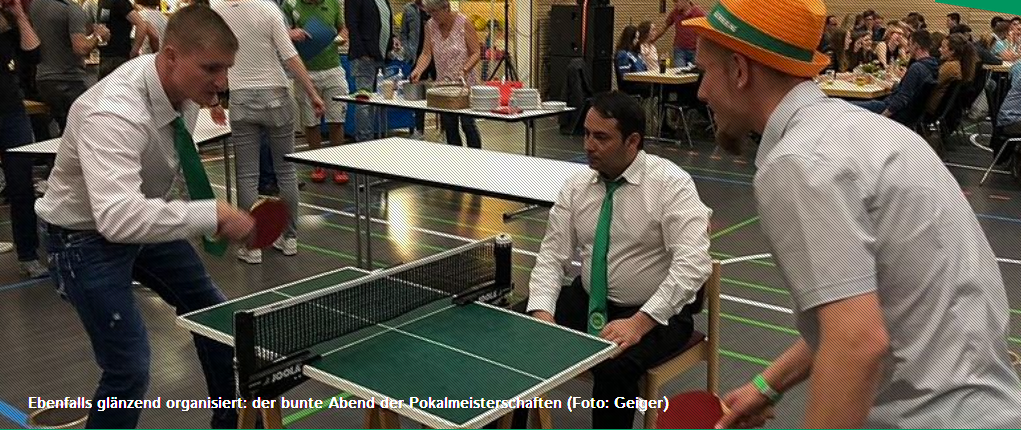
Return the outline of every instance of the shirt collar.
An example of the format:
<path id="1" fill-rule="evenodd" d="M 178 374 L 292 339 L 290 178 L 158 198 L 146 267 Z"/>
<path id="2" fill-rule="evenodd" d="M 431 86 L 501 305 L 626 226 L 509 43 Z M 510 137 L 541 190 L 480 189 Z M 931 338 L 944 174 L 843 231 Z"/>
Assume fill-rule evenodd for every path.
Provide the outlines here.
<path id="1" fill-rule="evenodd" d="M 801 109 L 826 98 L 825 94 L 820 90 L 814 81 L 806 81 L 794 87 L 781 101 L 771 115 L 762 134 L 756 157 L 755 163 L 758 168 L 762 168 L 767 155 L 781 140 L 790 122 Z"/>
<path id="2" fill-rule="evenodd" d="M 144 72 L 145 80 L 145 84 L 148 95 L 153 123 L 161 127 L 171 123 L 181 115 L 172 105 L 162 84 L 158 75 L 155 59 L 157 55 L 151 55 L 151 58 L 145 60 Z M 181 112 L 185 111 L 193 101 L 186 100 L 182 103 Z"/>
<path id="3" fill-rule="evenodd" d="M 645 167 L 647 160 L 647 154 L 644 150 L 640 150 L 633 161 L 623 173 L 613 181 L 623 179 L 627 184 L 640 185 L 645 173 Z M 604 181 L 601 174 L 597 171 L 593 171 L 594 173 L 590 183 L 595 184 Z"/>

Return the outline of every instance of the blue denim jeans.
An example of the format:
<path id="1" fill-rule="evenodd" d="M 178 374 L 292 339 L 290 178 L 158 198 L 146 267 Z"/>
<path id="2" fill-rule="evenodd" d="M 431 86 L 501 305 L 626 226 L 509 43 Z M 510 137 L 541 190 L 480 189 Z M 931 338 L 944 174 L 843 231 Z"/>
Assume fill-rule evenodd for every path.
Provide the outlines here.
<path id="1" fill-rule="evenodd" d="M 881 100 L 860 100 L 856 101 L 851 101 L 850 103 L 875 113 L 880 114 L 884 112 L 887 109 L 888 105 L 885 101 Z"/>
<path id="2" fill-rule="evenodd" d="M 351 60 L 351 72 L 355 84 L 355 88 L 351 89 L 351 93 L 361 90 L 365 90 L 371 92 L 375 91 L 375 81 L 377 73 L 384 65 L 382 61 L 369 57 Z M 355 140 L 360 142 L 373 139 L 373 133 L 375 120 L 372 115 L 370 106 L 360 104 L 355 106 Z"/>
<path id="3" fill-rule="evenodd" d="M 683 67 L 689 64 L 694 63 L 695 55 L 696 50 L 690 50 L 678 48 L 675 47 L 673 51 L 672 67 Z M 654 67 L 650 66 L 650 70 Z"/>
<path id="4" fill-rule="evenodd" d="M 113 397 L 120 399 L 144 399 L 149 384 L 150 348 L 144 319 L 136 303 L 131 280 L 136 280 L 156 293 L 180 315 L 223 302 L 224 297 L 211 280 L 192 246 L 185 240 L 156 244 L 119 244 L 109 242 L 96 231 L 77 231 L 65 229 L 44 223 L 52 276 L 58 292 L 74 306 L 90 339 L 96 361 L 102 372 L 86 428 L 135 428 L 141 413 L 141 409 L 115 409 L 97 410 L 95 400 Z M 231 347 L 200 336 L 193 337 L 209 393 L 212 398 L 236 399 Z M 210 424 L 214 428 L 236 428 L 237 411 L 231 408 L 215 409 Z"/>
<path id="5" fill-rule="evenodd" d="M 7 194 L 10 202 L 11 220 L 11 230 L 19 261 L 24 262 L 38 260 L 37 250 L 40 245 L 36 227 L 37 221 L 34 206 L 36 198 L 33 186 L 32 172 L 34 156 L 7 151 L 33 142 L 33 132 L 29 118 L 22 109 L 21 111 L 0 116 L 0 154 L 3 158 L 3 172 L 6 183 Z"/>

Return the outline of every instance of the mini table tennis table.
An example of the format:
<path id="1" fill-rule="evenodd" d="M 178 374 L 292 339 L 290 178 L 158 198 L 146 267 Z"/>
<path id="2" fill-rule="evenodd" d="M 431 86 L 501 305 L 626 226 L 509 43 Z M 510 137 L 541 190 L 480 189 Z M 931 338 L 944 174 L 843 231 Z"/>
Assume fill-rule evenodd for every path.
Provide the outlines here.
<path id="1" fill-rule="evenodd" d="M 486 399 L 500 401 L 531 400 L 546 393 L 615 354 L 616 346 L 611 342 L 576 331 L 546 323 L 512 311 L 479 302 L 458 306 L 448 300 L 436 301 L 382 325 L 367 328 L 316 347 L 320 359 L 304 366 L 303 373 L 310 378 L 365 399 L 404 401 L 401 407 L 379 410 L 384 425 L 398 425 L 395 413 L 434 428 L 477 428 L 507 415 L 513 407 L 414 407 L 407 404 L 411 398 L 459 401 Z M 371 273 L 360 269 L 342 268 L 229 301 L 219 305 L 180 316 L 177 324 L 195 333 L 234 346 L 233 319 L 235 312 L 251 310 L 356 280 Z"/>

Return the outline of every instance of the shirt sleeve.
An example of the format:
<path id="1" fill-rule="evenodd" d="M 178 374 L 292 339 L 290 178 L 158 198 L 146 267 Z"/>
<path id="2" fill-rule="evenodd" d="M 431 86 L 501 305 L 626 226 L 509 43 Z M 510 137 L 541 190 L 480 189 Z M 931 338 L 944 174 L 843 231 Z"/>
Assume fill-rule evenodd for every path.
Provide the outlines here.
<path id="1" fill-rule="evenodd" d="M 916 62 L 908 70 L 898 88 L 889 98 L 888 103 L 888 111 L 895 113 L 901 111 L 913 100 L 919 89 L 927 81 L 928 68 L 920 62 Z"/>
<path id="2" fill-rule="evenodd" d="M 856 173 L 850 169 L 843 169 L 820 160 L 810 160 L 790 154 L 775 160 L 758 173 L 755 180 L 755 193 L 763 229 L 770 241 L 774 255 L 799 310 L 803 312 L 824 304 L 873 292 L 877 289 L 877 273 L 875 253 L 875 232 Z"/>
<path id="3" fill-rule="evenodd" d="M 338 30 L 346 27 L 346 23 L 345 21 L 344 14 L 345 0 L 338 0 L 338 6 L 336 10 L 336 19 Z"/>
<path id="4" fill-rule="evenodd" d="M 554 206 L 550 211 L 548 219 L 547 229 L 532 271 L 529 286 L 529 299 L 527 308 L 528 312 L 540 310 L 555 314 L 557 300 L 559 296 L 565 271 L 564 267 L 568 264 L 576 248 L 577 238 L 575 233 L 572 206 L 574 177 L 565 183 Z"/>
<path id="5" fill-rule="evenodd" d="M 268 15 L 275 17 L 269 20 L 269 25 L 273 25 L 272 34 L 272 39 L 280 58 L 286 61 L 298 55 L 293 43 L 290 39 L 287 28 L 283 19 L 276 19 L 276 12 Z M 270 8 L 275 8 L 267 2 L 266 6 Z"/>
<path id="6" fill-rule="evenodd" d="M 671 255 L 671 264 L 667 276 L 653 295 L 642 307 L 641 311 L 647 314 L 659 324 L 666 325 L 671 317 L 679 313 L 684 306 L 694 300 L 698 291 L 711 274 L 712 264 L 709 252 L 710 241 L 708 235 L 709 219 L 712 212 L 699 198 L 694 182 L 688 177 L 672 180 L 661 194 L 665 200 L 662 219 L 662 234 L 666 251 Z"/>
<path id="7" fill-rule="evenodd" d="M 79 34 L 86 35 L 92 33 L 89 30 L 90 20 L 83 9 L 75 5 L 69 5 L 66 9 L 68 12 L 68 31 L 69 35 Z"/>
<path id="8" fill-rule="evenodd" d="M 109 113 L 99 113 L 87 117 L 77 142 L 82 172 L 97 230 L 109 241 L 117 243 L 156 243 L 189 238 L 215 233 L 217 226 L 216 200 L 186 201 L 167 201 L 160 198 L 147 198 L 141 191 L 141 155 L 144 145 L 150 138 L 146 130 L 117 115 Z"/>

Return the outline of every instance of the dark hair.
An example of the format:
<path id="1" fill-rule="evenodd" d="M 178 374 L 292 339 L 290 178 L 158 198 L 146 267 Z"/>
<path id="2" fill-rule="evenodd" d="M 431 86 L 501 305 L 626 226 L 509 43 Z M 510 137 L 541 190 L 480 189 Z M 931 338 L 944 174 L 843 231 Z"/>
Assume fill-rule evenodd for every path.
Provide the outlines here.
<path id="1" fill-rule="evenodd" d="M 923 50 L 930 51 L 932 50 L 933 42 L 932 43 L 933 37 L 929 32 L 925 30 L 919 30 L 912 32 L 909 38 L 911 43 L 913 43 Z"/>
<path id="2" fill-rule="evenodd" d="M 996 24 L 996 25 L 993 29 L 993 33 L 1000 37 L 1000 38 L 1004 38 L 1010 30 L 1011 24 L 1009 21 L 1003 20 Z"/>
<path id="3" fill-rule="evenodd" d="M 637 27 L 633 25 L 627 25 L 622 30 L 617 46 L 617 51 L 625 51 L 638 52 L 637 48 L 638 46 L 636 42 Z"/>
<path id="4" fill-rule="evenodd" d="M 954 26 L 949 30 L 950 34 L 967 34 L 972 33 L 972 29 L 968 25 L 964 24 L 959 24 Z"/>
<path id="5" fill-rule="evenodd" d="M 626 140 L 630 135 L 637 133 L 640 138 L 638 149 L 642 149 L 644 145 L 644 134 L 646 123 L 645 112 L 639 103 L 632 97 L 620 91 L 598 93 L 593 99 L 591 108 L 601 117 L 605 119 L 616 119 L 622 138 Z"/>
<path id="6" fill-rule="evenodd" d="M 651 35 L 652 23 L 651 21 L 642 21 L 637 27 L 637 38 L 639 46 L 645 39 Z"/>
<path id="7" fill-rule="evenodd" d="M 959 13 L 953 12 L 955 13 L 951 13 L 947 14 L 947 18 L 951 19 L 955 24 L 960 24 L 961 17 Z"/>
<path id="8" fill-rule="evenodd" d="M 963 82 L 971 82 L 974 78 L 978 59 L 975 46 L 967 40 L 965 36 L 961 34 L 951 34 L 945 39 L 952 56 L 960 62 Z"/>
<path id="9" fill-rule="evenodd" d="M 991 19 L 990 23 L 990 27 L 991 29 L 995 29 L 998 23 L 1005 21 L 1005 19 L 1001 16 L 995 16 Z"/>
<path id="10" fill-rule="evenodd" d="M 874 19 L 876 15 L 875 11 L 871 9 L 864 11 L 862 15 L 863 19 L 873 18 Z"/>
<path id="11" fill-rule="evenodd" d="M 931 39 L 930 43 L 931 47 L 929 50 L 930 51 L 930 55 L 937 58 L 941 58 L 941 54 L 940 49 L 943 41 L 947 36 L 940 32 L 930 32 Z"/>
<path id="12" fill-rule="evenodd" d="M 1011 19 L 1010 21 L 1012 22 L 1010 23 L 1021 22 L 1021 16 L 1016 16 Z"/>
<path id="13" fill-rule="evenodd" d="M 230 28 L 218 13 L 207 6 L 195 3 L 178 10 L 172 15 L 168 21 L 164 39 L 167 45 L 173 45 L 185 51 L 191 50 L 200 47 L 206 48 L 214 46 L 234 52 L 238 50 L 238 40 Z"/>

